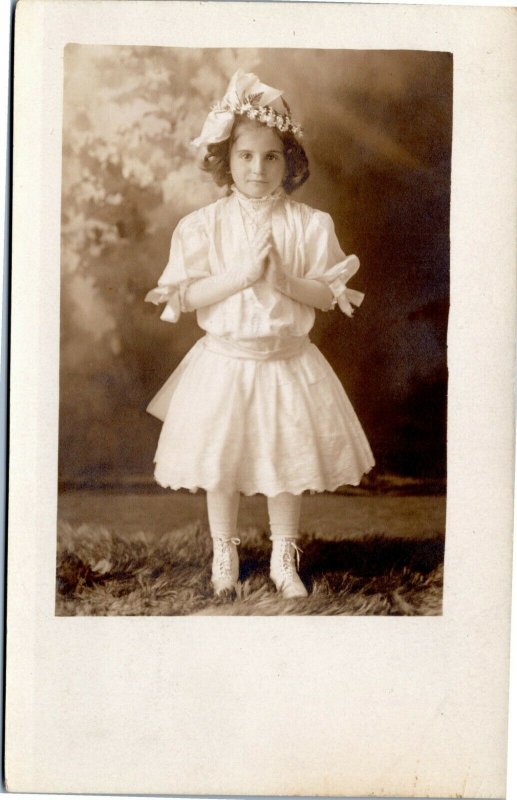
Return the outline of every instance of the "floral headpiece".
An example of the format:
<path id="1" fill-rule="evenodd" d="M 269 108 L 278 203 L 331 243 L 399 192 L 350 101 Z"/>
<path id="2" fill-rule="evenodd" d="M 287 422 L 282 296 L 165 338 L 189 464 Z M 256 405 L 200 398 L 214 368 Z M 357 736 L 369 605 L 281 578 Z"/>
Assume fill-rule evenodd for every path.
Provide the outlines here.
<path id="1" fill-rule="evenodd" d="M 257 76 L 251 73 L 244 73 L 240 68 L 232 77 L 225 94 L 219 102 L 212 107 L 206 119 L 200 136 L 193 140 L 192 144 L 197 147 L 221 142 L 229 138 L 236 116 L 243 116 L 284 132 L 289 132 L 296 136 L 302 136 L 303 132 L 301 127 L 292 120 L 289 107 L 282 96 L 283 92 L 260 82 Z M 276 111 L 271 104 L 280 98 L 284 108 L 284 112 Z"/>

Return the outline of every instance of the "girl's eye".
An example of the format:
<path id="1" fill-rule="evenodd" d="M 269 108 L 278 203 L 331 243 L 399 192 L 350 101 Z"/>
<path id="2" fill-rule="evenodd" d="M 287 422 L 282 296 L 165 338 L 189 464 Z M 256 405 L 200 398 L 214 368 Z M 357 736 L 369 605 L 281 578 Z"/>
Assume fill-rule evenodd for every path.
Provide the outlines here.
<path id="1" fill-rule="evenodd" d="M 245 160 L 249 160 L 251 156 L 252 155 L 248 152 L 244 152 L 240 154 L 242 159 Z"/>
<path id="2" fill-rule="evenodd" d="M 275 153 L 271 153 L 267 156 L 269 160 L 274 161 L 278 160 L 279 156 Z"/>

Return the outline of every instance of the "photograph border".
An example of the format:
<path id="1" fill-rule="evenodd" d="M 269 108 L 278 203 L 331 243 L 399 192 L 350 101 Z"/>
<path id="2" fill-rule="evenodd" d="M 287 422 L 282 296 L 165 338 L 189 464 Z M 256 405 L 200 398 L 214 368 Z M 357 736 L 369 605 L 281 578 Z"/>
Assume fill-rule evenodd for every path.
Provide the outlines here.
<path id="1" fill-rule="evenodd" d="M 449 488 L 445 614 L 440 620 L 397 621 L 353 619 L 291 625 L 286 621 L 243 620 L 246 624 L 184 620 L 82 620 L 81 631 L 52 616 L 51 537 L 55 537 L 55 511 L 47 504 L 56 476 L 48 458 L 56 442 L 55 380 L 56 360 L 48 345 L 58 334 L 58 321 L 50 313 L 56 296 L 55 223 L 59 209 L 55 166 L 58 162 L 59 126 L 48 122 L 59 119 L 59 47 L 75 31 L 77 36 L 152 39 L 191 37 L 192 4 L 144 3 L 153 25 L 132 13 L 143 4 L 120 5 L 107 1 L 93 20 L 90 3 L 54 4 L 22 1 L 18 6 L 15 84 L 14 224 L 13 233 L 10 512 L 7 691 L 7 782 L 12 791 L 207 793 L 269 794 L 503 796 L 505 780 L 514 451 L 515 207 L 515 16 L 503 9 L 391 6 L 325 6 L 321 27 L 312 25 L 315 6 L 296 8 L 296 21 L 278 4 L 227 4 L 235 13 L 228 20 L 220 4 L 201 6 L 207 25 L 195 34 L 208 41 L 216 26 L 224 42 L 236 33 L 287 41 L 287 27 L 312 42 L 336 38 L 363 47 L 380 36 L 387 42 L 419 41 L 425 49 L 453 48 L 455 63 L 450 333 Z M 254 729 L 239 729 L 239 759 L 230 763 L 222 756 L 235 738 L 235 727 L 225 714 L 235 701 L 256 715 Z M 488 276 L 485 257 L 487 230 L 495 257 Z M 375 737 L 364 725 L 364 706 L 373 714 Z M 137 772 L 145 744 L 148 768 L 147 779 Z M 280 31 L 271 26 L 279 14 L 290 23 Z M 273 675 L 268 693 L 251 691 Z M 232 657 L 232 685 L 225 681 L 229 651 Z M 211 770 L 200 774 L 199 752 Z M 116 725 L 122 736 L 116 744 L 110 734 Z M 94 724 L 100 707 L 104 727 Z M 26 234 L 26 218 L 32 219 L 31 236 Z"/>

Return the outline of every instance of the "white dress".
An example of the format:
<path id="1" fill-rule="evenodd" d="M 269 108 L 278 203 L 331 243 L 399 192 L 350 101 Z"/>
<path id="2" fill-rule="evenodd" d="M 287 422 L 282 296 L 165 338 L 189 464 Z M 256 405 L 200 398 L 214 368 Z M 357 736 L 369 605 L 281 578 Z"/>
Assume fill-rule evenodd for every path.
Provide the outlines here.
<path id="1" fill-rule="evenodd" d="M 324 356 L 307 336 L 315 321 L 315 309 L 288 298 L 261 281 L 221 302 L 197 310 L 198 325 L 207 333 L 191 349 L 146 409 L 164 421 L 155 457 L 157 482 L 164 487 L 215 490 L 273 496 L 282 492 L 331 491 L 344 484 L 356 484 L 375 463 L 367 439 L 340 382 Z M 346 257 L 339 245 L 330 216 L 280 194 L 252 201 L 236 192 L 182 218 L 173 234 L 169 261 L 155 289 L 147 296 L 151 301 L 167 303 L 161 318 L 174 323 L 185 309 L 184 291 L 190 282 L 248 262 L 251 237 L 255 228 L 270 224 L 274 242 L 285 269 L 297 276 L 322 280 L 328 284 L 343 311 L 351 315 L 350 301 L 359 304 L 363 296 L 346 288 L 346 282 L 360 265 L 355 257 Z"/>

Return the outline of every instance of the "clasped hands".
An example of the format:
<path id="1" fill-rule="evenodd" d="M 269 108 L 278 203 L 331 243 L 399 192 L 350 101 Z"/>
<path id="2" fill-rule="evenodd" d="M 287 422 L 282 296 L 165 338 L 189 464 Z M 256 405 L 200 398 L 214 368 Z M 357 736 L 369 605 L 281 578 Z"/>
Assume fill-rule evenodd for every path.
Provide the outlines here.
<path id="1" fill-rule="evenodd" d="M 285 292 L 288 287 L 289 277 L 283 268 L 281 258 L 275 247 L 270 230 L 262 230 L 257 233 L 252 243 L 252 262 L 245 271 L 247 287 L 262 279 L 271 286 L 281 292 Z"/>
<path id="2" fill-rule="evenodd" d="M 273 288 L 297 302 L 304 305 L 323 310 L 329 310 L 333 305 L 333 293 L 323 280 L 298 277 L 286 272 L 283 266 L 281 257 L 274 245 L 270 230 L 258 231 L 252 244 L 252 259 L 248 266 L 244 268 L 241 279 L 244 283 L 244 289 L 262 279 Z"/>
<path id="3" fill-rule="evenodd" d="M 251 247 L 251 259 L 245 260 L 228 270 L 192 281 L 184 289 L 181 301 L 181 310 L 191 311 L 221 302 L 237 292 L 249 287 L 262 279 L 274 289 L 302 304 L 325 310 L 332 308 L 333 296 L 328 286 L 318 280 L 295 277 L 284 270 L 280 256 L 274 245 L 270 229 L 257 232 Z"/>

